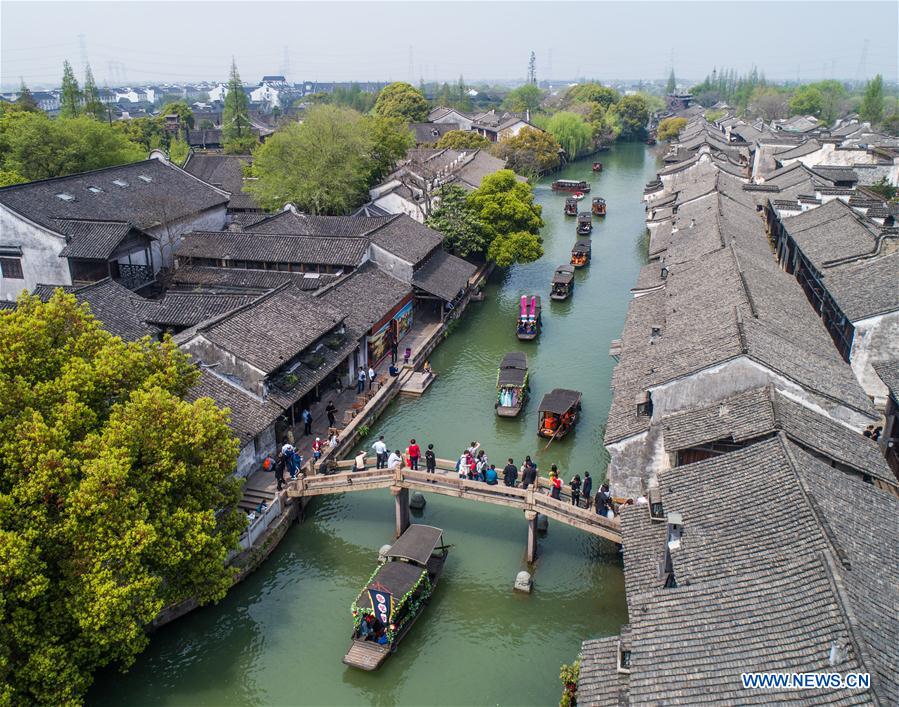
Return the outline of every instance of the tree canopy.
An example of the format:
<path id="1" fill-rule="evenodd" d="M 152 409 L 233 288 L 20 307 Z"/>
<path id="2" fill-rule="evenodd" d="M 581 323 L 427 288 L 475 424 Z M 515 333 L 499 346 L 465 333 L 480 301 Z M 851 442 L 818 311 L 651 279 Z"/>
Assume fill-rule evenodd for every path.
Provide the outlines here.
<path id="1" fill-rule="evenodd" d="M 879 73 L 875 78 L 868 82 L 865 89 L 859 112 L 861 117 L 865 120 L 870 121 L 872 124 L 879 123 L 883 117 L 884 109 L 884 93 L 882 76 Z"/>
<path id="2" fill-rule="evenodd" d="M 789 110 L 792 115 L 811 115 L 816 117 L 820 117 L 823 111 L 824 99 L 820 90 L 816 86 L 808 85 L 806 86 L 800 86 L 793 94 L 789 101 Z"/>
<path id="3" fill-rule="evenodd" d="M 427 219 L 428 226 L 443 234 L 443 248 L 462 257 L 485 255 L 490 244 L 490 240 L 474 206 L 469 202 L 468 193 L 459 185 L 449 185 L 441 188 L 438 192 L 439 203 Z"/>
<path id="4" fill-rule="evenodd" d="M 437 148 L 443 149 L 447 148 L 452 149 L 459 149 L 463 150 L 467 149 L 488 148 L 493 144 L 486 138 L 474 131 L 453 130 L 446 133 L 440 137 L 436 144 Z"/>
<path id="5" fill-rule="evenodd" d="M 517 173 L 530 178 L 556 169 L 560 164 L 560 146 L 557 140 L 548 132 L 531 128 L 524 128 L 515 136 L 504 139 L 498 143 L 494 149 L 496 155 L 506 160 L 508 167 Z"/>
<path id="6" fill-rule="evenodd" d="M 280 208 L 286 203 L 293 202 L 302 210 L 317 214 L 343 214 L 364 201 L 371 183 L 388 172 L 413 143 L 412 135 L 400 119 L 377 116 L 363 116 L 353 110 L 330 105 L 317 105 L 308 111 L 303 123 L 292 123 L 272 135 L 255 152 L 254 171 L 258 179 L 247 186 L 263 207 L 272 210 Z"/>
<path id="7" fill-rule="evenodd" d="M 680 117 L 672 117 L 664 119 L 659 123 L 657 133 L 659 139 L 664 140 L 669 140 L 677 137 L 687 124 L 686 118 Z"/>
<path id="8" fill-rule="evenodd" d="M 23 80 L 22 80 L 18 97 L 14 104 L 21 110 L 33 112 L 39 112 L 40 109 L 35 100 L 32 93 Z"/>
<path id="9" fill-rule="evenodd" d="M 590 149 L 593 143 L 593 131 L 591 126 L 583 116 L 573 112 L 559 111 L 543 122 L 542 127 L 555 138 L 565 151 L 569 159 L 573 160 Z"/>
<path id="10" fill-rule="evenodd" d="M 615 105 L 615 112 L 620 122 L 621 128 L 621 135 L 626 138 L 638 138 L 643 136 L 649 119 L 649 108 L 645 98 L 640 95 L 626 95 Z"/>
<path id="11" fill-rule="evenodd" d="M 595 103 L 600 105 L 605 109 L 618 102 L 622 98 L 616 90 L 597 83 L 585 83 L 571 87 L 566 93 L 564 99 L 565 104 L 570 105 L 574 103 Z"/>
<path id="12" fill-rule="evenodd" d="M 107 110 L 105 105 L 101 102 L 99 92 L 94 79 L 90 65 L 88 64 L 85 70 L 85 77 L 83 91 L 83 111 L 85 115 L 88 115 L 98 120 L 104 120 L 107 116 Z"/>
<path id="13" fill-rule="evenodd" d="M 78 117 L 51 119 L 43 113 L 4 110 L 0 116 L 0 169 L 16 173 L 25 181 L 49 178 L 146 159 L 146 150 L 129 140 L 123 130 L 83 115 Z"/>
<path id="14" fill-rule="evenodd" d="M 75 117 L 79 114 L 81 106 L 81 93 L 72 68 L 68 60 L 65 60 L 63 66 L 63 74 L 60 98 L 60 117 L 67 118 Z"/>
<path id="15" fill-rule="evenodd" d="M 183 101 L 167 102 L 162 108 L 160 112 L 160 117 L 174 114 L 178 116 L 180 123 L 190 129 L 194 128 L 194 115 L 189 105 Z"/>
<path id="16" fill-rule="evenodd" d="M 0 479 L 0 670 L 3 674 L 0 700 L 12 704 L 65 704 L 81 702 L 96 669 L 107 664 L 129 665 L 148 642 L 144 628 L 165 607 L 193 597 L 203 603 L 223 597 L 233 578 L 224 561 L 247 521 L 237 507 L 241 483 L 232 475 L 238 447 L 229 430 L 226 415 L 207 398 L 189 404 L 182 399 L 197 371 L 171 341 L 126 343 L 103 330 L 84 305 L 59 291 L 47 303 L 23 293 L 17 308 L 0 314 Z"/>
<path id="17" fill-rule="evenodd" d="M 528 184 L 517 180 L 513 171 L 506 169 L 485 177 L 479 187 L 469 195 L 469 201 L 482 223 L 490 243 L 486 256 L 501 266 L 508 266 L 515 262 L 530 262 L 542 256 L 543 250 L 539 230 L 544 224 L 541 217 L 542 207 L 534 202 L 532 189 Z"/>
<path id="18" fill-rule="evenodd" d="M 529 111 L 532 113 L 538 110 L 542 104 L 543 96 L 543 92 L 536 84 L 528 83 L 514 89 L 508 93 L 503 103 L 503 107 L 510 111 L 519 112 Z"/>
<path id="19" fill-rule="evenodd" d="M 236 64 L 233 60 L 223 106 L 222 121 L 222 138 L 225 143 L 244 138 L 252 132 L 249 116 L 249 101 L 242 84 Z"/>
<path id="20" fill-rule="evenodd" d="M 404 82 L 395 82 L 388 85 L 379 93 L 374 106 L 374 112 L 381 117 L 396 118 L 409 122 L 426 122 L 430 108 L 429 104 L 422 93 L 416 87 Z"/>

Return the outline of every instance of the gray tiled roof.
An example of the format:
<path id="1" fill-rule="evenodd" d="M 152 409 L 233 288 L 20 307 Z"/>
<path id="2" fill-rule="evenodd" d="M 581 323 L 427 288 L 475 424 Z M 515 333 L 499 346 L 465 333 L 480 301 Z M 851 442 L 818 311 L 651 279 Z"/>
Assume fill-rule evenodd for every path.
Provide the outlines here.
<path id="1" fill-rule="evenodd" d="M 245 165 L 251 162 L 251 155 L 228 155 L 192 153 L 184 166 L 185 171 L 214 186 L 221 188 L 230 193 L 229 209 L 243 209 L 250 210 L 259 208 L 253 197 L 243 190 L 244 185 L 243 170 Z"/>
<path id="2" fill-rule="evenodd" d="M 887 387 L 893 399 L 899 403 L 899 359 L 895 360 L 873 364 L 874 369 L 882 381 Z"/>
<path id="3" fill-rule="evenodd" d="M 477 270 L 476 266 L 439 248 L 418 268 L 414 272 L 412 281 L 416 287 L 450 302 L 458 295 L 461 290 L 466 288 L 470 279 Z"/>
<path id="4" fill-rule="evenodd" d="M 53 219 L 57 225 L 56 231 L 67 235 L 67 243 L 60 253 L 60 257 L 67 257 L 97 259 L 108 259 L 113 252 L 132 229 L 131 223 L 117 221 L 97 221 Z M 150 240 L 149 236 L 142 234 L 146 239 Z"/>
<path id="5" fill-rule="evenodd" d="M 603 638 L 584 641 L 581 646 L 581 665 L 578 682 L 577 703 L 583 707 L 615 707 L 628 704 L 628 686 L 629 678 L 627 674 L 617 673 L 617 664 L 619 639 L 617 635 Z"/>
<path id="6" fill-rule="evenodd" d="M 826 268 L 823 273 L 825 286 L 842 311 L 850 320 L 855 322 L 873 316 L 899 310 L 899 250 L 889 254 L 869 259 L 862 259 L 845 264 Z"/>
<path id="7" fill-rule="evenodd" d="M 423 261 L 442 244 L 442 237 L 440 233 L 418 222 L 407 215 L 403 214 L 392 217 L 382 226 L 369 234 L 372 242 L 390 253 L 415 266 L 419 265 Z"/>
<path id="8" fill-rule="evenodd" d="M 57 230 L 57 219 L 113 221 L 129 222 L 141 229 L 146 229 L 164 221 L 173 221 L 210 208 L 227 204 L 228 196 L 174 166 L 155 159 L 62 177 L 0 188 L 0 203 L 51 230 Z M 59 198 L 57 194 L 73 195 L 72 201 Z M 91 191 L 91 186 L 101 191 Z M 117 181 L 126 186 L 118 186 Z"/>
<path id="9" fill-rule="evenodd" d="M 196 231 L 184 235 L 176 247 L 175 254 L 178 258 L 209 258 L 219 260 L 236 260 L 272 263 L 342 266 L 355 267 L 362 263 L 368 253 L 368 243 L 367 239 L 348 237 L 315 237 L 280 234 L 258 233 L 254 231 L 246 230 L 237 232 L 229 231 L 212 232 Z"/>
<path id="10" fill-rule="evenodd" d="M 267 374 L 272 373 L 295 357 L 323 336 L 340 325 L 345 316 L 340 310 L 297 289 L 290 284 L 285 284 L 269 293 L 259 297 L 251 303 L 198 327 L 196 332 L 223 349 Z"/>
<path id="11" fill-rule="evenodd" d="M 131 300 L 143 321 L 162 326 L 183 327 L 193 326 L 213 317 L 218 316 L 251 302 L 256 299 L 258 295 L 246 293 L 240 293 L 168 292 L 161 300 L 150 300 L 134 296 Z"/>
<path id="12" fill-rule="evenodd" d="M 247 270 L 240 268 L 226 268 L 191 266 L 182 266 L 171 273 L 171 285 L 181 289 L 226 291 L 231 290 L 255 292 L 259 294 L 289 282 L 303 290 L 315 290 L 331 282 L 338 277 L 338 275 L 310 273 L 294 273 L 270 270 Z"/>
<path id="13" fill-rule="evenodd" d="M 379 322 L 411 292 L 411 286 L 385 273 L 369 262 L 350 274 L 317 293 L 316 297 L 347 313 L 347 325 L 366 332 L 375 324 Z"/>
<path id="14" fill-rule="evenodd" d="M 795 159 L 815 152 L 820 149 L 820 145 L 815 139 L 811 139 L 803 143 L 792 149 L 777 153 L 776 158 L 779 162 L 788 159 Z"/>
<path id="15" fill-rule="evenodd" d="M 394 216 L 378 218 L 364 218 L 352 216 L 326 216 L 298 213 L 290 209 L 287 209 L 245 228 L 249 231 L 265 234 L 287 234 L 303 236 L 350 237 L 365 237 L 374 230 L 388 223 Z"/>
<path id="16" fill-rule="evenodd" d="M 834 199 L 819 207 L 783 219 L 784 228 L 795 241 L 804 254 L 820 269 L 830 262 L 852 257 L 857 257 L 874 254 L 877 242 L 877 234 L 873 225 L 867 225 L 862 217 L 840 199 Z"/>

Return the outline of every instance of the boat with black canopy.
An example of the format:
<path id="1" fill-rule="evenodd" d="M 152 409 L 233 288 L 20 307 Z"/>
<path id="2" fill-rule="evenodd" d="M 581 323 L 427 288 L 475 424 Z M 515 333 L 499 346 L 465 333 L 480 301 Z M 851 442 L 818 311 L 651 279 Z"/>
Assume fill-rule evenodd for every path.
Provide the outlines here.
<path id="1" fill-rule="evenodd" d="M 550 296 L 552 300 L 562 301 L 566 299 L 572 294 L 574 287 L 574 270 L 573 266 L 569 264 L 557 266 L 553 276 Z"/>
<path id="2" fill-rule="evenodd" d="M 576 216 L 578 212 L 578 203 L 579 199 L 572 197 L 567 197 L 565 201 L 564 212 L 566 216 Z"/>
<path id="3" fill-rule="evenodd" d="M 503 417 L 515 417 L 521 412 L 528 398 L 529 392 L 528 367 L 527 354 L 520 352 L 512 352 L 506 354 L 503 358 L 500 365 L 497 378 L 497 400 L 495 404 L 496 415 Z"/>
<path id="4" fill-rule="evenodd" d="M 602 216 L 606 216 L 606 203 L 604 198 L 600 197 L 594 197 L 592 200 L 592 211 L 593 215 Z"/>
<path id="5" fill-rule="evenodd" d="M 571 251 L 571 265 L 576 268 L 580 268 L 589 264 L 591 259 L 591 241 L 588 239 L 578 239 Z"/>
<path id="6" fill-rule="evenodd" d="M 586 236 L 591 234 L 593 228 L 592 215 L 590 212 L 582 212 L 578 214 L 576 230 L 577 234 L 581 236 Z"/>
<path id="7" fill-rule="evenodd" d="M 579 391 L 557 388 L 544 395 L 540 405 L 538 420 L 538 435 L 555 439 L 563 437 L 569 433 L 577 423 L 580 413 L 582 395 Z"/>
<path id="8" fill-rule="evenodd" d="M 350 666 L 368 671 L 376 670 L 398 646 L 422 612 L 433 592 L 443 571 L 449 547 L 444 544 L 441 529 L 432 526 L 415 524 L 410 526 L 396 541 L 386 554 L 386 562 L 375 571 L 352 605 L 354 627 L 351 645 L 342 662 Z"/>

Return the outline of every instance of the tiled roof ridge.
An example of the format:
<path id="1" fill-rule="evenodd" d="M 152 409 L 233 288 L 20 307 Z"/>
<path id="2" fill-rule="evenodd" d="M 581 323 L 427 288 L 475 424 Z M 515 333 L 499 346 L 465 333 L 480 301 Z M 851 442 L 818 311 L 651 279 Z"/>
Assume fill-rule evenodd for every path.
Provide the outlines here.
<path id="1" fill-rule="evenodd" d="M 875 235 L 876 243 L 874 250 L 870 253 L 862 255 L 850 256 L 829 261 L 822 262 L 822 268 L 829 268 L 855 262 L 875 259 L 880 256 L 883 248 L 883 243 L 885 240 L 897 238 L 897 234 L 888 229 L 884 229 Z M 863 222 L 862 225 L 870 231 L 870 227 Z"/>
<path id="2" fill-rule="evenodd" d="M 281 292 L 293 287 L 293 283 L 288 281 L 264 293 L 247 303 L 222 314 L 200 323 L 195 329 L 197 333 L 206 331 L 213 326 L 217 325 L 242 312 L 251 307 L 255 306 L 261 302 L 266 300 Z"/>
<path id="3" fill-rule="evenodd" d="M 253 240 L 274 238 L 279 239 L 287 238 L 294 239 L 304 238 L 325 241 L 345 241 L 358 242 L 363 236 L 337 235 L 330 235 L 326 236 L 311 234 L 273 233 L 250 231 L 223 231 L 201 230 L 195 230 L 184 234 L 186 236 L 192 235 L 218 237 L 221 238 L 237 237 L 252 238 Z"/>
<path id="4" fill-rule="evenodd" d="M 743 268 L 738 255 L 733 241 L 727 245 L 734 261 L 743 291 L 751 314 L 755 320 L 759 318 L 755 302 L 746 279 Z M 742 338 L 742 322 L 740 322 L 741 336 Z"/>
<path id="5" fill-rule="evenodd" d="M 150 158 L 135 162 L 125 163 L 79 172 L 75 172 L 70 174 L 36 180 L 0 187 L 0 194 L 20 188 L 32 186 L 36 184 L 47 183 L 67 179 L 71 177 L 81 177 L 87 175 L 100 173 L 128 167 L 132 167 L 139 164 L 146 164 L 156 162 L 162 163 L 161 160 Z"/>

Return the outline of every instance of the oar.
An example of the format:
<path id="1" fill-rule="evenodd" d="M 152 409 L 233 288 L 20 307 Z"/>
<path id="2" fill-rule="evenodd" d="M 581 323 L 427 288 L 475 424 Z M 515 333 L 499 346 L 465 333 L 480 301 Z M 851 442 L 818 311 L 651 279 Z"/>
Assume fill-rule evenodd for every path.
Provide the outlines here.
<path id="1" fill-rule="evenodd" d="M 561 424 L 557 428 L 553 435 L 545 446 L 542 451 L 546 451 L 552 442 L 556 437 L 561 430 Z M 561 415 L 560 417 L 560 424 L 561 422 Z"/>

